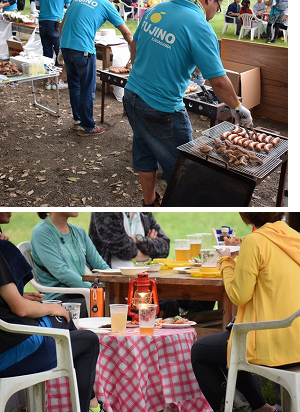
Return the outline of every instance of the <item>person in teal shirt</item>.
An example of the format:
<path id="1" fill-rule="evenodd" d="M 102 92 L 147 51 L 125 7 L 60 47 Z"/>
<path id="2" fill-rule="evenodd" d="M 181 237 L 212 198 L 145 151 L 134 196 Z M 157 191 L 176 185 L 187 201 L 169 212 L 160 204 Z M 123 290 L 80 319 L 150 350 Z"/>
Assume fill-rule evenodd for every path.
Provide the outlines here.
<path id="1" fill-rule="evenodd" d="M 276 43 L 277 38 L 278 38 L 280 26 L 284 21 L 284 17 L 285 11 L 288 7 L 288 0 L 272 0 L 267 3 L 268 6 L 272 6 L 268 17 L 267 34 L 267 38 L 266 43 Z M 272 40 L 271 39 L 271 29 L 273 24 L 274 26 L 274 36 Z"/>
<path id="2" fill-rule="evenodd" d="M 40 11 L 39 16 L 39 29 L 43 50 L 43 55 L 49 58 L 53 58 L 53 50 L 55 53 L 55 65 L 59 67 L 58 56 L 60 49 L 60 34 L 59 30 L 61 21 L 62 23 L 64 12 L 64 7 L 68 7 L 70 3 L 70 0 L 40 0 L 35 3 L 37 3 L 37 7 Z M 56 88 L 62 89 L 67 88 L 67 84 L 59 77 L 58 85 L 49 78 L 46 80 L 45 87 L 46 91 L 51 89 L 56 90 Z"/>
<path id="3" fill-rule="evenodd" d="M 0 5 L 0 11 L 2 8 L 3 12 L 8 11 L 12 11 L 17 10 L 17 4 L 16 0 L 6 0 L 8 1 L 1 2 Z"/>
<path id="4" fill-rule="evenodd" d="M 73 129 L 78 131 L 78 135 L 83 136 L 91 136 L 100 134 L 104 132 L 104 127 L 96 126 L 93 116 L 93 110 L 96 86 L 96 53 L 94 41 L 97 30 L 107 21 L 116 27 L 122 34 L 125 40 L 130 44 L 132 40 L 132 34 L 111 2 L 107 0 L 72 0 L 64 18 L 61 39 L 61 49 L 63 56 L 67 74 L 70 100 L 74 120 Z"/>
<path id="5" fill-rule="evenodd" d="M 33 261 L 39 283 L 45 286 L 60 287 L 83 288 L 90 288 L 92 283 L 81 280 L 83 275 L 93 269 L 108 269 L 110 268 L 102 258 L 97 251 L 91 240 L 83 228 L 68 223 L 68 218 L 77 216 L 78 212 L 50 212 L 49 214 L 45 213 L 37 213 L 44 220 L 37 224 L 32 232 L 31 243 Z M 84 297 L 79 295 L 73 295 L 45 294 L 45 300 L 57 299 L 63 302 L 77 302 L 81 303 L 81 317 L 87 317 L 87 311 Z"/>
<path id="6" fill-rule="evenodd" d="M 143 206 L 160 206 L 159 195 L 156 191 L 156 174 L 159 163 L 162 167 L 165 180 L 169 181 L 178 153 L 177 147 L 192 140 L 192 129 L 183 100 L 186 89 L 190 82 L 191 75 L 197 66 L 205 79 L 209 79 L 211 84 L 219 99 L 232 109 L 232 115 L 239 121 L 240 115 L 244 116 L 244 122 L 246 126 L 252 124 L 252 118 L 248 109 L 240 105 L 238 98 L 221 62 L 217 37 L 208 21 L 220 10 L 221 0 L 199 0 L 195 1 L 181 0 L 171 0 L 156 5 L 145 13 L 134 35 L 131 50 L 132 69 L 124 91 L 124 102 L 126 113 L 133 131 L 133 143 L 132 152 L 134 169 L 138 170 L 144 198 Z"/>

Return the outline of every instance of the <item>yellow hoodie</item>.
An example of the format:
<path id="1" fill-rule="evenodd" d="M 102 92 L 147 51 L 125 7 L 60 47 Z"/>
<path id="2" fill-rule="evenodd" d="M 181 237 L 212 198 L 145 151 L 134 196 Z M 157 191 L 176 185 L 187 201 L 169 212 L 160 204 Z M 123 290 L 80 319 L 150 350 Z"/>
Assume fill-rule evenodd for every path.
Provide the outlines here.
<path id="1" fill-rule="evenodd" d="M 273 223 L 268 223 L 246 237 L 242 243 L 237 262 L 230 258 L 224 257 L 220 259 L 221 271 L 226 291 L 230 299 L 238 308 L 236 323 L 240 323 L 284 319 L 300 308 L 300 234 L 281 221 Z M 300 321 L 298 317 L 289 328 L 254 332 L 248 333 L 247 350 L 247 358 L 250 363 L 274 366 L 300 362 Z M 228 345 L 228 365 L 229 361 L 231 338 Z"/>

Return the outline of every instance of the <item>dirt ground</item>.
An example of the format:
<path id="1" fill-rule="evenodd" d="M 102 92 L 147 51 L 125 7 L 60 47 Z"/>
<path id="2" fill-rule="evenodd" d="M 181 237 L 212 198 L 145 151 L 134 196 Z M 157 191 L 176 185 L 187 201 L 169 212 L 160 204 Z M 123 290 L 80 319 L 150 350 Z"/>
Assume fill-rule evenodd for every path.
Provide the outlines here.
<path id="1" fill-rule="evenodd" d="M 97 137 L 80 137 L 71 128 L 73 122 L 67 89 L 60 92 L 61 116 L 57 118 L 33 106 L 30 82 L 0 87 L 1 110 L 0 115 L 0 188 L 2 193 L 0 206 L 19 207 L 38 207 L 42 206 L 61 207 L 81 207 L 85 206 L 96 207 L 141 207 L 142 194 L 137 172 L 131 168 L 131 154 L 132 132 L 127 120 L 123 115 L 122 104 L 117 101 L 112 93 L 106 94 L 105 109 L 105 132 Z M 252 200 L 252 207 L 271 207 L 275 205 L 280 169 L 277 169 L 256 188 Z M 54 109 L 56 105 L 56 91 L 45 91 L 41 80 L 36 83 L 37 101 Z M 189 113 L 193 129 L 193 138 L 200 137 L 202 131 L 209 128 L 209 119 L 197 114 Z M 254 126 L 262 126 L 279 132 L 287 137 L 287 124 L 272 121 L 264 118 L 255 117 Z M 94 112 L 95 122 L 100 123 L 101 97 L 101 89 L 97 87 Z M 159 172 L 158 181 L 158 191 L 163 194 L 167 185 Z"/>

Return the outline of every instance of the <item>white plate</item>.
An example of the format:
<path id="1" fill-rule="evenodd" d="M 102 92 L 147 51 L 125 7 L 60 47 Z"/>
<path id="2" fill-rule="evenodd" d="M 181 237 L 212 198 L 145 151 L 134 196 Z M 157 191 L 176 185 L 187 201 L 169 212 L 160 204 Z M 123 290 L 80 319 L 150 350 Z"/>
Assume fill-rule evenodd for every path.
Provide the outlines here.
<path id="1" fill-rule="evenodd" d="M 80 318 L 78 324 L 78 329 L 91 330 L 97 334 L 104 334 L 111 333 L 111 328 L 101 328 L 102 325 L 111 324 L 111 318 L 109 317 L 95 317 L 91 318 Z"/>
<path id="2" fill-rule="evenodd" d="M 172 269 L 178 272 L 183 274 L 187 274 L 191 273 L 190 268 L 191 267 L 176 267 Z"/>
<path id="3" fill-rule="evenodd" d="M 92 272 L 96 273 L 113 274 L 121 274 L 121 273 L 120 269 L 109 269 L 105 270 L 99 269 L 93 269 Z"/>
<path id="4" fill-rule="evenodd" d="M 228 248 L 232 254 L 232 252 L 235 252 L 240 250 L 240 246 L 232 246 L 216 245 L 212 247 L 218 250 L 224 251 Z"/>
<path id="5" fill-rule="evenodd" d="M 193 321 L 189 321 L 188 323 L 178 324 L 169 324 L 163 323 L 161 324 L 162 328 L 187 328 L 197 324 L 197 323 Z"/>

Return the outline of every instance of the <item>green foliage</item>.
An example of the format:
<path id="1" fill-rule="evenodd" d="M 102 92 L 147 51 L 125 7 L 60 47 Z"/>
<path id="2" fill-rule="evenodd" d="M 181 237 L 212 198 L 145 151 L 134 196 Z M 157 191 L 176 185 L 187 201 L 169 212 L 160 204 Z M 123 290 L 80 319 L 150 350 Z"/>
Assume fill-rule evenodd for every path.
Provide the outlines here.
<path id="1" fill-rule="evenodd" d="M 219 40 L 220 39 L 225 38 L 237 40 L 239 38 L 233 34 L 233 25 L 229 26 L 225 34 L 222 35 L 222 30 L 224 22 L 224 17 L 222 13 L 220 14 L 216 14 L 210 22 Z M 131 19 L 127 19 L 126 24 L 133 34 L 135 32 L 138 24 L 137 20 Z M 30 14 L 30 3 L 26 2 L 25 8 L 22 14 Z M 276 46 L 288 47 L 288 43 L 278 40 Z M 257 43 L 265 44 L 266 40 L 264 37 L 260 39 L 255 39 L 254 42 Z M 107 22 L 101 28 L 112 28 L 114 27 L 111 23 Z M 222 10 L 227 10 L 227 1 L 224 0 L 222 6 Z M 250 5 L 250 9 L 257 0 L 251 0 Z M 245 37 L 239 41 L 251 41 L 246 37 Z M 274 45 L 269 43 L 268 47 L 272 47 Z M 117 35 L 121 34 L 117 29 Z M 231 2 L 234 0 L 230 0 L 230 4 Z"/>

